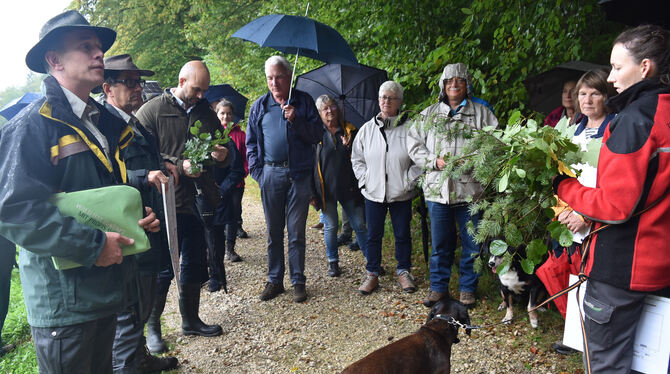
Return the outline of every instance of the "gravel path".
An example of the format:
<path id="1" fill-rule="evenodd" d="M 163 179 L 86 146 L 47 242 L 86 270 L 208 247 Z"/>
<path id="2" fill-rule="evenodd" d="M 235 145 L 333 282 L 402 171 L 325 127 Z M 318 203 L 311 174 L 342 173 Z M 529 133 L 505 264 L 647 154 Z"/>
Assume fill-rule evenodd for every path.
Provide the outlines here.
<path id="1" fill-rule="evenodd" d="M 335 373 L 374 350 L 416 331 L 425 320 L 428 309 L 420 303 L 427 290 L 427 283 L 418 278 L 419 290 L 413 294 L 404 294 L 390 275 L 382 276 L 379 289 L 365 298 L 355 292 L 363 275 L 364 259 L 360 251 L 352 252 L 346 247 L 340 247 L 340 263 L 343 273 L 338 279 L 326 276 L 327 264 L 322 235 L 314 230 L 307 230 L 306 272 L 308 300 L 304 303 L 292 303 L 292 290 L 288 276 L 284 282 L 287 292 L 270 301 L 261 303 L 258 298 L 266 279 L 266 254 L 265 223 L 257 189 L 248 190 L 243 201 L 244 227 L 250 235 L 250 239 L 237 239 L 237 251 L 245 261 L 238 263 L 226 263 L 229 293 L 202 291 L 200 316 L 207 323 L 219 323 L 225 334 L 216 338 L 186 337 L 180 334 L 180 318 L 174 284 L 171 289 L 164 317 L 164 336 L 171 347 L 171 354 L 179 358 L 182 367 L 174 372 L 191 373 Z M 453 345 L 452 373 L 545 373 L 580 372 L 578 358 L 566 358 L 549 351 L 551 343 L 559 338 L 563 331 L 542 326 L 544 316 L 551 313 L 542 313 L 540 319 L 541 328 L 532 330 L 526 320 L 521 319 L 510 325 L 501 325 L 473 332 L 471 338 L 460 333 L 461 343 Z M 496 311 L 498 300 L 483 299 L 470 313 L 473 325 L 498 322 L 505 313 Z M 308 225 L 317 222 L 311 207 Z M 394 269 L 396 264 L 384 262 L 387 269 Z"/>

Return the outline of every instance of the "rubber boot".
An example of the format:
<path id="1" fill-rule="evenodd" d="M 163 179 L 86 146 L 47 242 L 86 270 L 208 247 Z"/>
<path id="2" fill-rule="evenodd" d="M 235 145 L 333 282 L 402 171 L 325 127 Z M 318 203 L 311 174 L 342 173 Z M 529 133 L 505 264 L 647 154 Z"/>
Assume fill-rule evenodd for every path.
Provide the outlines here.
<path id="1" fill-rule="evenodd" d="M 151 355 L 143 341 L 138 348 L 137 354 L 141 357 L 138 358 L 138 366 L 137 373 L 149 373 L 166 371 L 174 369 L 178 366 L 178 359 L 175 357 L 160 357 Z"/>
<path id="2" fill-rule="evenodd" d="M 198 316 L 200 296 L 200 285 L 197 283 L 190 283 L 188 284 L 182 284 L 181 293 L 179 300 L 179 305 L 182 318 L 182 333 L 185 335 L 197 335 L 210 337 L 222 335 L 222 328 L 218 325 L 207 325 Z"/>
<path id="3" fill-rule="evenodd" d="M 226 255 L 229 261 L 232 262 L 241 262 L 242 258 L 236 253 L 234 248 L 235 246 L 235 242 L 227 241 L 226 244 Z"/>
<path id="4" fill-rule="evenodd" d="M 148 350 L 154 354 L 167 352 L 168 350 L 167 346 L 163 340 L 161 334 L 161 324 L 160 319 L 166 303 L 167 294 L 158 293 L 155 297 L 154 304 L 147 323 L 146 342 Z"/>

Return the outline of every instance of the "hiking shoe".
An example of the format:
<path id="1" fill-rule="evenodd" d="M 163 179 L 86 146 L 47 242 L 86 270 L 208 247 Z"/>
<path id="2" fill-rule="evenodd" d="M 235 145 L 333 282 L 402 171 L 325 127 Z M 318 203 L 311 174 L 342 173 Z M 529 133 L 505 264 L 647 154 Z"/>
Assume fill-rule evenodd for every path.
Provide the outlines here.
<path id="1" fill-rule="evenodd" d="M 405 293 L 412 293 L 416 291 L 416 287 L 414 283 L 414 279 L 410 273 L 408 273 L 410 272 L 406 270 L 401 272 L 398 276 L 398 283 Z"/>
<path id="2" fill-rule="evenodd" d="M 341 233 L 337 238 L 337 247 L 342 246 L 351 242 L 352 238 L 351 234 Z"/>
<path id="3" fill-rule="evenodd" d="M 338 277 L 341 275 L 341 271 L 339 267 L 338 261 L 332 261 L 334 262 L 329 262 L 328 268 L 329 266 L 328 272 L 328 276 L 333 277 Z"/>
<path id="4" fill-rule="evenodd" d="M 237 231 L 237 236 L 238 238 L 242 238 L 244 239 L 249 238 L 249 236 L 247 232 L 241 227 L 239 227 Z"/>
<path id="5" fill-rule="evenodd" d="M 296 284 L 292 287 L 294 287 L 294 294 L 293 301 L 297 303 L 306 301 L 307 296 L 306 291 L 305 284 Z"/>
<path id="6" fill-rule="evenodd" d="M 428 294 L 423 300 L 423 305 L 427 307 L 431 307 L 438 301 L 448 295 L 447 293 L 443 293 L 431 290 L 429 290 Z"/>
<path id="7" fill-rule="evenodd" d="M 469 308 L 474 307 L 475 303 L 476 302 L 474 293 L 465 291 L 461 291 L 460 294 L 460 302 L 464 304 L 465 306 Z"/>
<path id="8" fill-rule="evenodd" d="M 275 284 L 271 282 L 267 282 L 263 291 L 260 296 L 260 300 L 263 301 L 271 300 L 285 291 L 283 284 Z"/>
<path id="9" fill-rule="evenodd" d="M 358 292 L 363 295 L 367 295 L 369 294 L 378 287 L 378 276 L 371 273 L 367 273 L 362 280 L 359 289 L 358 287 Z"/>

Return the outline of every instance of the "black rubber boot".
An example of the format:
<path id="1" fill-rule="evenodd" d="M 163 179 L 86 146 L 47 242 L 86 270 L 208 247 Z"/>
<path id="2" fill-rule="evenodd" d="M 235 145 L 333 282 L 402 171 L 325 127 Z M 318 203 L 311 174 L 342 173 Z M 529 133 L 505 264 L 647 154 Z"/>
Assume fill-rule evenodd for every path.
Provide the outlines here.
<path id="1" fill-rule="evenodd" d="M 138 352 L 139 356 L 138 373 L 149 373 L 165 371 L 169 370 L 174 369 L 178 366 L 178 359 L 175 357 L 166 356 L 168 357 L 162 357 L 154 356 L 150 354 L 147 347 L 142 343 Z"/>
<path id="2" fill-rule="evenodd" d="M 165 306 L 167 294 L 160 294 L 160 293 L 155 296 L 154 304 L 147 323 L 146 343 L 149 351 L 154 354 L 167 352 L 168 350 L 167 346 L 162 338 L 161 325 L 160 318 Z"/>
<path id="3" fill-rule="evenodd" d="M 199 317 L 200 286 L 197 282 L 193 284 L 183 284 L 181 288 L 181 293 L 179 301 L 180 310 L 182 318 L 182 333 L 185 335 L 197 335 L 210 337 L 222 335 L 222 328 L 218 325 L 206 325 Z"/>
<path id="4" fill-rule="evenodd" d="M 232 262 L 241 262 L 242 258 L 236 253 L 234 248 L 235 246 L 235 242 L 227 241 L 226 244 L 226 255 L 229 261 Z"/>

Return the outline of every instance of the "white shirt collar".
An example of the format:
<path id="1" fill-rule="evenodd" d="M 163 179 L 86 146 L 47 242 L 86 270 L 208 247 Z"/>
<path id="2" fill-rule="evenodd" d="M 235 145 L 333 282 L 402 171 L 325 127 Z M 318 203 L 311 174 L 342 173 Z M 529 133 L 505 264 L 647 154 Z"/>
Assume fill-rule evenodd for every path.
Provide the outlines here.
<path id="1" fill-rule="evenodd" d="M 88 104 L 82 100 L 77 96 L 66 88 L 62 86 L 61 87 L 67 99 L 71 106 L 73 113 L 79 118 L 81 118 Z"/>
<path id="2" fill-rule="evenodd" d="M 110 104 L 120 115 L 122 118 L 126 123 L 130 123 L 131 117 L 131 116 L 121 109 L 114 106 Z"/>
<path id="3" fill-rule="evenodd" d="M 171 88 L 171 90 L 170 91 L 173 96 L 179 105 L 185 110 L 187 114 L 190 112 L 193 107 L 186 108 L 186 104 L 176 95 L 174 94 L 175 88 Z"/>

